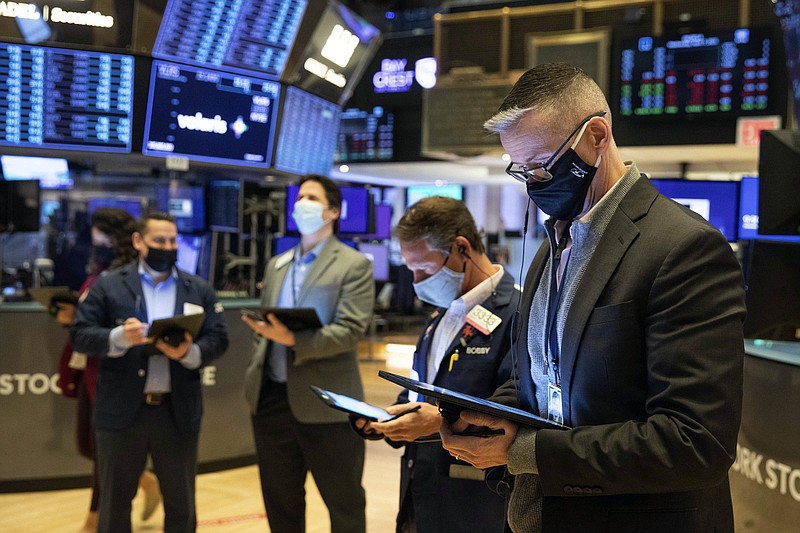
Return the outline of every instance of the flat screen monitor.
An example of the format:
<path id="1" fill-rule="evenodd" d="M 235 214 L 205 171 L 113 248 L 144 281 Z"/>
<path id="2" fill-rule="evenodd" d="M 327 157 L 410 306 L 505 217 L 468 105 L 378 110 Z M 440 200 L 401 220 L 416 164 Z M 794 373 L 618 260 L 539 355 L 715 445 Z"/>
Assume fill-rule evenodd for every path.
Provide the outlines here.
<path id="1" fill-rule="evenodd" d="M 278 255 L 283 253 L 297 246 L 300 242 L 300 236 L 283 236 L 275 238 L 274 243 L 274 255 Z"/>
<path id="2" fill-rule="evenodd" d="M 759 178 L 755 177 L 743 177 L 740 184 L 739 223 L 738 236 L 739 240 L 776 240 L 796 242 L 800 242 L 800 235 L 764 235 L 760 233 L 759 196 Z"/>
<path id="3" fill-rule="evenodd" d="M 374 221 L 374 232 L 361 237 L 366 240 L 383 240 L 391 238 L 391 223 L 393 211 L 392 206 L 386 205 L 373 205 Z"/>
<path id="4" fill-rule="evenodd" d="M 652 179 L 652 183 L 661 193 L 699 214 L 717 228 L 725 236 L 728 241 L 737 241 L 738 219 L 739 183 L 734 181 L 688 180 Z"/>
<path id="5" fill-rule="evenodd" d="M 760 231 L 766 234 L 772 234 L 800 236 L 800 201 L 797 196 L 800 189 L 800 132 L 788 130 L 761 131 L 758 171 L 759 169 L 759 209 Z"/>
<path id="6" fill-rule="evenodd" d="M 191 160 L 266 168 L 270 165 L 275 120 L 280 86 L 277 82 L 159 61 L 153 61 L 146 117 L 143 154 L 153 156 L 181 156 Z"/>
<path id="7" fill-rule="evenodd" d="M 383 244 L 360 243 L 357 248 L 373 263 L 374 279 L 378 281 L 388 281 L 389 277 L 389 249 L 387 245 Z"/>
<path id="8" fill-rule="evenodd" d="M 41 189 L 68 189 L 74 185 L 70 173 L 67 160 L 62 158 L 31 157 L 7 155 L 1 155 L 0 160 L 4 180 L 25 180 L 36 179 L 40 181 Z"/>
<path id="9" fill-rule="evenodd" d="M 342 205 L 339 222 L 339 233 L 359 235 L 370 233 L 370 199 L 369 191 L 363 187 L 353 187 L 345 186 L 340 188 L 342 195 Z M 299 185 L 292 185 L 287 188 L 286 210 L 287 216 L 287 231 L 298 231 L 297 225 L 291 215 L 299 190 Z"/>
<path id="10" fill-rule="evenodd" d="M 774 45 L 771 30 L 740 28 L 705 32 L 631 38 L 622 40 L 619 100 L 617 104 L 621 117 L 694 116 L 728 116 L 778 114 L 782 111 L 775 109 L 772 73 L 782 75 L 783 66 L 773 65 Z"/>
<path id="11" fill-rule="evenodd" d="M 744 325 L 745 338 L 790 341 L 800 341 L 800 266 L 800 243 L 793 243 L 755 240 L 749 245 L 745 261 L 747 315 Z"/>
<path id="12" fill-rule="evenodd" d="M 363 110 L 356 108 L 345 109 L 341 115 L 337 146 L 334 161 L 338 162 L 391 161 L 394 155 L 394 114 L 385 110 L 382 106 L 376 106 L 369 110 Z"/>
<path id="13" fill-rule="evenodd" d="M 205 203 L 204 187 L 184 185 L 171 184 L 164 186 L 158 186 L 156 191 L 159 211 L 167 213 L 175 218 L 178 231 L 184 233 L 200 232 L 206 230 Z"/>
<path id="14" fill-rule="evenodd" d="M 329 175 L 336 147 L 339 124 L 340 109 L 337 105 L 293 87 L 288 87 L 285 95 L 275 157 L 275 169 L 300 175 L 310 173 Z"/>
<path id="15" fill-rule="evenodd" d="M 179 233 L 177 239 L 177 260 L 176 265 L 179 269 L 192 274 L 197 274 L 199 261 L 202 249 L 203 240 L 202 236 L 189 234 Z"/>
<path id="16" fill-rule="evenodd" d="M 226 71 L 237 70 L 277 80 L 282 74 L 306 8 L 308 0 L 246 0 L 221 2 L 217 0 L 168 0 L 153 51 L 154 57 L 202 66 L 217 67 Z"/>
<path id="17" fill-rule="evenodd" d="M 295 86 L 341 104 L 348 99 L 375 51 L 381 41 L 380 32 L 365 20 L 343 5 L 333 0 L 329 0 L 327 5 L 310 37 L 289 81 Z"/>
<path id="18" fill-rule="evenodd" d="M 5 127 L 0 132 L 0 145 L 9 146 L 82 150 L 125 153 L 130 152 L 133 102 L 134 60 L 132 56 L 95 52 L 0 43 L 0 116 Z"/>
<path id="19" fill-rule="evenodd" d="M 0 232 L 34 232 L 39 231 L 40 225 L 41 198 L 39 180 L 26 180 L 22 181 L 0 181 Z"/>
<path id="20" fill-rule="evenodd" d="M 220 232 L 237 233 L 242 229 L 241 216 L 243 201 L 243 192 L 240 180 L 214 180 L 209 183 L 208 192 L 208 204 L 209 208 L 208 219 L 209 230 Z"/>
<path id="21" fill-rule="evenodd" d="M 98 198 L 92 198 L 88 200 L 87 205 L 88 215 L 91 216 L 97 208 L 116 208 L 121 209 L 127 212 L 132 216 L 137 219 L 141 217 L 143 210 L 143 199 L 137 198 L 119 198 L 102 197 Z"/>
<path id="22" fill-rule="evenodd" d="M 422 199 L 431 196 L 442 196 L 452 198 L 458 200 L 463 201 L 463 187 L 459 185 L 448 184 L 439 186 L 435 185 L 418 185 L 406 187 L 406 209 Z"/>

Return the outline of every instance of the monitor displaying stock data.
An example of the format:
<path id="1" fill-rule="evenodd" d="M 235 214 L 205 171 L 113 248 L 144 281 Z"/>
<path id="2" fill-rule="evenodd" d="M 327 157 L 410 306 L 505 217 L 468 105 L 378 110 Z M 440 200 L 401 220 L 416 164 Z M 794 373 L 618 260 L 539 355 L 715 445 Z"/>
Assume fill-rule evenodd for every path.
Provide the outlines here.
<path id="1" fill-rule="evenodd" d="M 267 168 L 270 163 L 275 117 L 280 87 L 279 83 L 228 73 L 154 60 L 152 71 L 143 147 L 143 154 L 154 156 L 182 156 L 191 160 Z"/>
<path id="2" fill-rule="evenodd" d="M 125 55 L 0 43 L 0 145 L 7 146 L 85 150 L 127 153 L 131 148 L 134 57 Z"/>
<path id="3" fill-rule="evenodd" d="M 278 79 L 283 71 L 306 8 L 307 0 L 169 0 L 159 30 L 153 52 L 154 57 L 198 65 L 216 66 L 249 72 L 272 79 Z"/>
<path id="4" fill-rule="evenodd" d="M 340 106 L 294 87 L 287 87 L 283 109 L 274 165 L 278 170 L 298 174 L 315 173 L 328 175 L 332 166 L 340 120 Z"/>
<path id="5" fill-rule="evenodd" d="M 656 37 L 646 36 L 622 40 L 619 109 L 623 117 L 677 116 L 684 115 L 728 116 L 736 114 L 758 115 L 771 112 L 771 84 L 770 73 L 773 43 L 769 31 L 755 29 L 742 28 L 730 30 Z"/>

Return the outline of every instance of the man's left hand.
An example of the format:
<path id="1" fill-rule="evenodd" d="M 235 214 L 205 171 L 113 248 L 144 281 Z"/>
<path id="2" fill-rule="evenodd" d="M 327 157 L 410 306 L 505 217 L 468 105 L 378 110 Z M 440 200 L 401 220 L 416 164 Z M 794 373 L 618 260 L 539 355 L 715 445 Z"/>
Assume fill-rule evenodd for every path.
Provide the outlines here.
<path id="1" fill-rule="evenodd" d="M 177 346 L 173 346 L 161 339 L 157 339 L 155 343 L 156 348 L 162 353 L 169 358 L 176 361 L 182 359 L 187 354 L 189 349 L 193 342 L 193 338 L 188 332 L 184 331 L 184 340 Z"/>
<path id="2" fill-rule="evenodd" d="M 247 316 L 242 315 L 242 320 L 255 332 L 267 339 L 289 347 L 295 346 L 295 336 L 293 332 L 287 328 L 285 324 L 280 321 L 273 313 L 267 315 L 267 321 L 254 320 Z"/>
<path id="3" fill-rule="evenodd" d="M 452 427 L 444 417 L 441 423 L 440 434 L 444 448 L 459 460 L 465 461 L 480 469 L 507 464 L 509 447 L 516 437 L 518 426 L 512 422 L 473 411 L 461 411 L 459 419 Z M 460 436 L 452 430 L 460 432 L 470 425 L 485 427 L 492 429 L 502 429 L 505 434 L 486 437 L 480 437 Z"/>

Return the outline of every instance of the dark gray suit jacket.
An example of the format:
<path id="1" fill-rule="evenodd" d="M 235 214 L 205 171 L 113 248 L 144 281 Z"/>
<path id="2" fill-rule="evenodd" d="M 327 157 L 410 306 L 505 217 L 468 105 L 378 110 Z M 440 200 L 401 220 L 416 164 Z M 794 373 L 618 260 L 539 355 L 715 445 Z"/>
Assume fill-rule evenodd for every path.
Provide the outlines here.
<path id="1" fill-rule="evenodd" d="M 575 428 L 569 431 L 545 430 L 537 432 L 535 453 L 544 495 L 543 518 L 545 531 L 680 531 L 684 532 L 733 531 L 727 473 L 735 455 L 742 401 L 744 292 L 740 267 L 728 243 L 718 230 L 688 209 L 659 194 L 646 177 L 640 177 L 619 205 L 587 267 L 566 320 L 561 353 L 564 423 Z M 524 409 L 537 412 L 525 333 L 519 335 L 519 401 Z M 531 263 L 522 303 L 522 331 L 527 332 L 531 303 L 550 252 L 546 242 Z"/>
<path id="2" fill-rule="evenodd" d="M 315 308 L 323 324 L 323 328 L 295 331 L 296 343 L 287 366 L 287 391 L 290 407 L 295 418 L 302 423 L 347 422 L 347 415 L 326 406 L 309 390 L 309 384 L 363 400 L 363 389 L 358 368 L 357 345 L 367 329 L 374 309 L 375 291 L 372 264 L 363 254 L 341 243 L 336 237 L 331 236 L 313 263 L 298 296 L 297 306 Z M 273 344 L 255 335 L 253 354 L 245 375 L 245 396 L 254 415 L 257 408 L 267 351 Z M 269 260 L 265 270 L 261 302 L 264 307 L 274 307 L 277 303 L 284 280 L 291 267 L 291 250 Z"/>

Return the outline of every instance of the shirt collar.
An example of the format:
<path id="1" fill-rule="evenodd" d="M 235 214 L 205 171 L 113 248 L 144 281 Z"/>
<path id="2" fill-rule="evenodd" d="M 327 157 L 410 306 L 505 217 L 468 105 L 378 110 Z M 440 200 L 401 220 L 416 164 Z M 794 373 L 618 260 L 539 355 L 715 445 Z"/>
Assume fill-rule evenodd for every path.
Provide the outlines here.
<path id="1" fill-rule="evenodd" d="M 146 281 L 149 285 L 153 286 L 155 285 L 153 277 L 149 270 L 146 266 L 143 258 L 140 257 L 138 267 L 138 272 L 142 281 Z M 170 276 L 166 279 L 170 279 L 177 280 L 177 271 L 175 267 L 173 267 Z"/>
<path id="2" fill-rule="evenodd" d="M 457 299 L 452 302 L 448 309 L 452 313 L 457 313 L 464 316 L 472 310 L 475 306 L 480 304 L 490 297 L 498 285 L 505 271 L 501 265 L 492 265 L 496 270 L 494 274 L 477 285 L 472 289 Z"/>
<path id="3" fill-rule="evenodd" d="M 294 258 L 296 262 L 302 265 L 311 264 L 309 263 L 313 262 L 320 253 L 330 237 L 327 237 L 321 241 L 313 248 L 308 252 L 306 254 L 302 254 L 302 245 L 298 244 L 295 250 Z"/>

